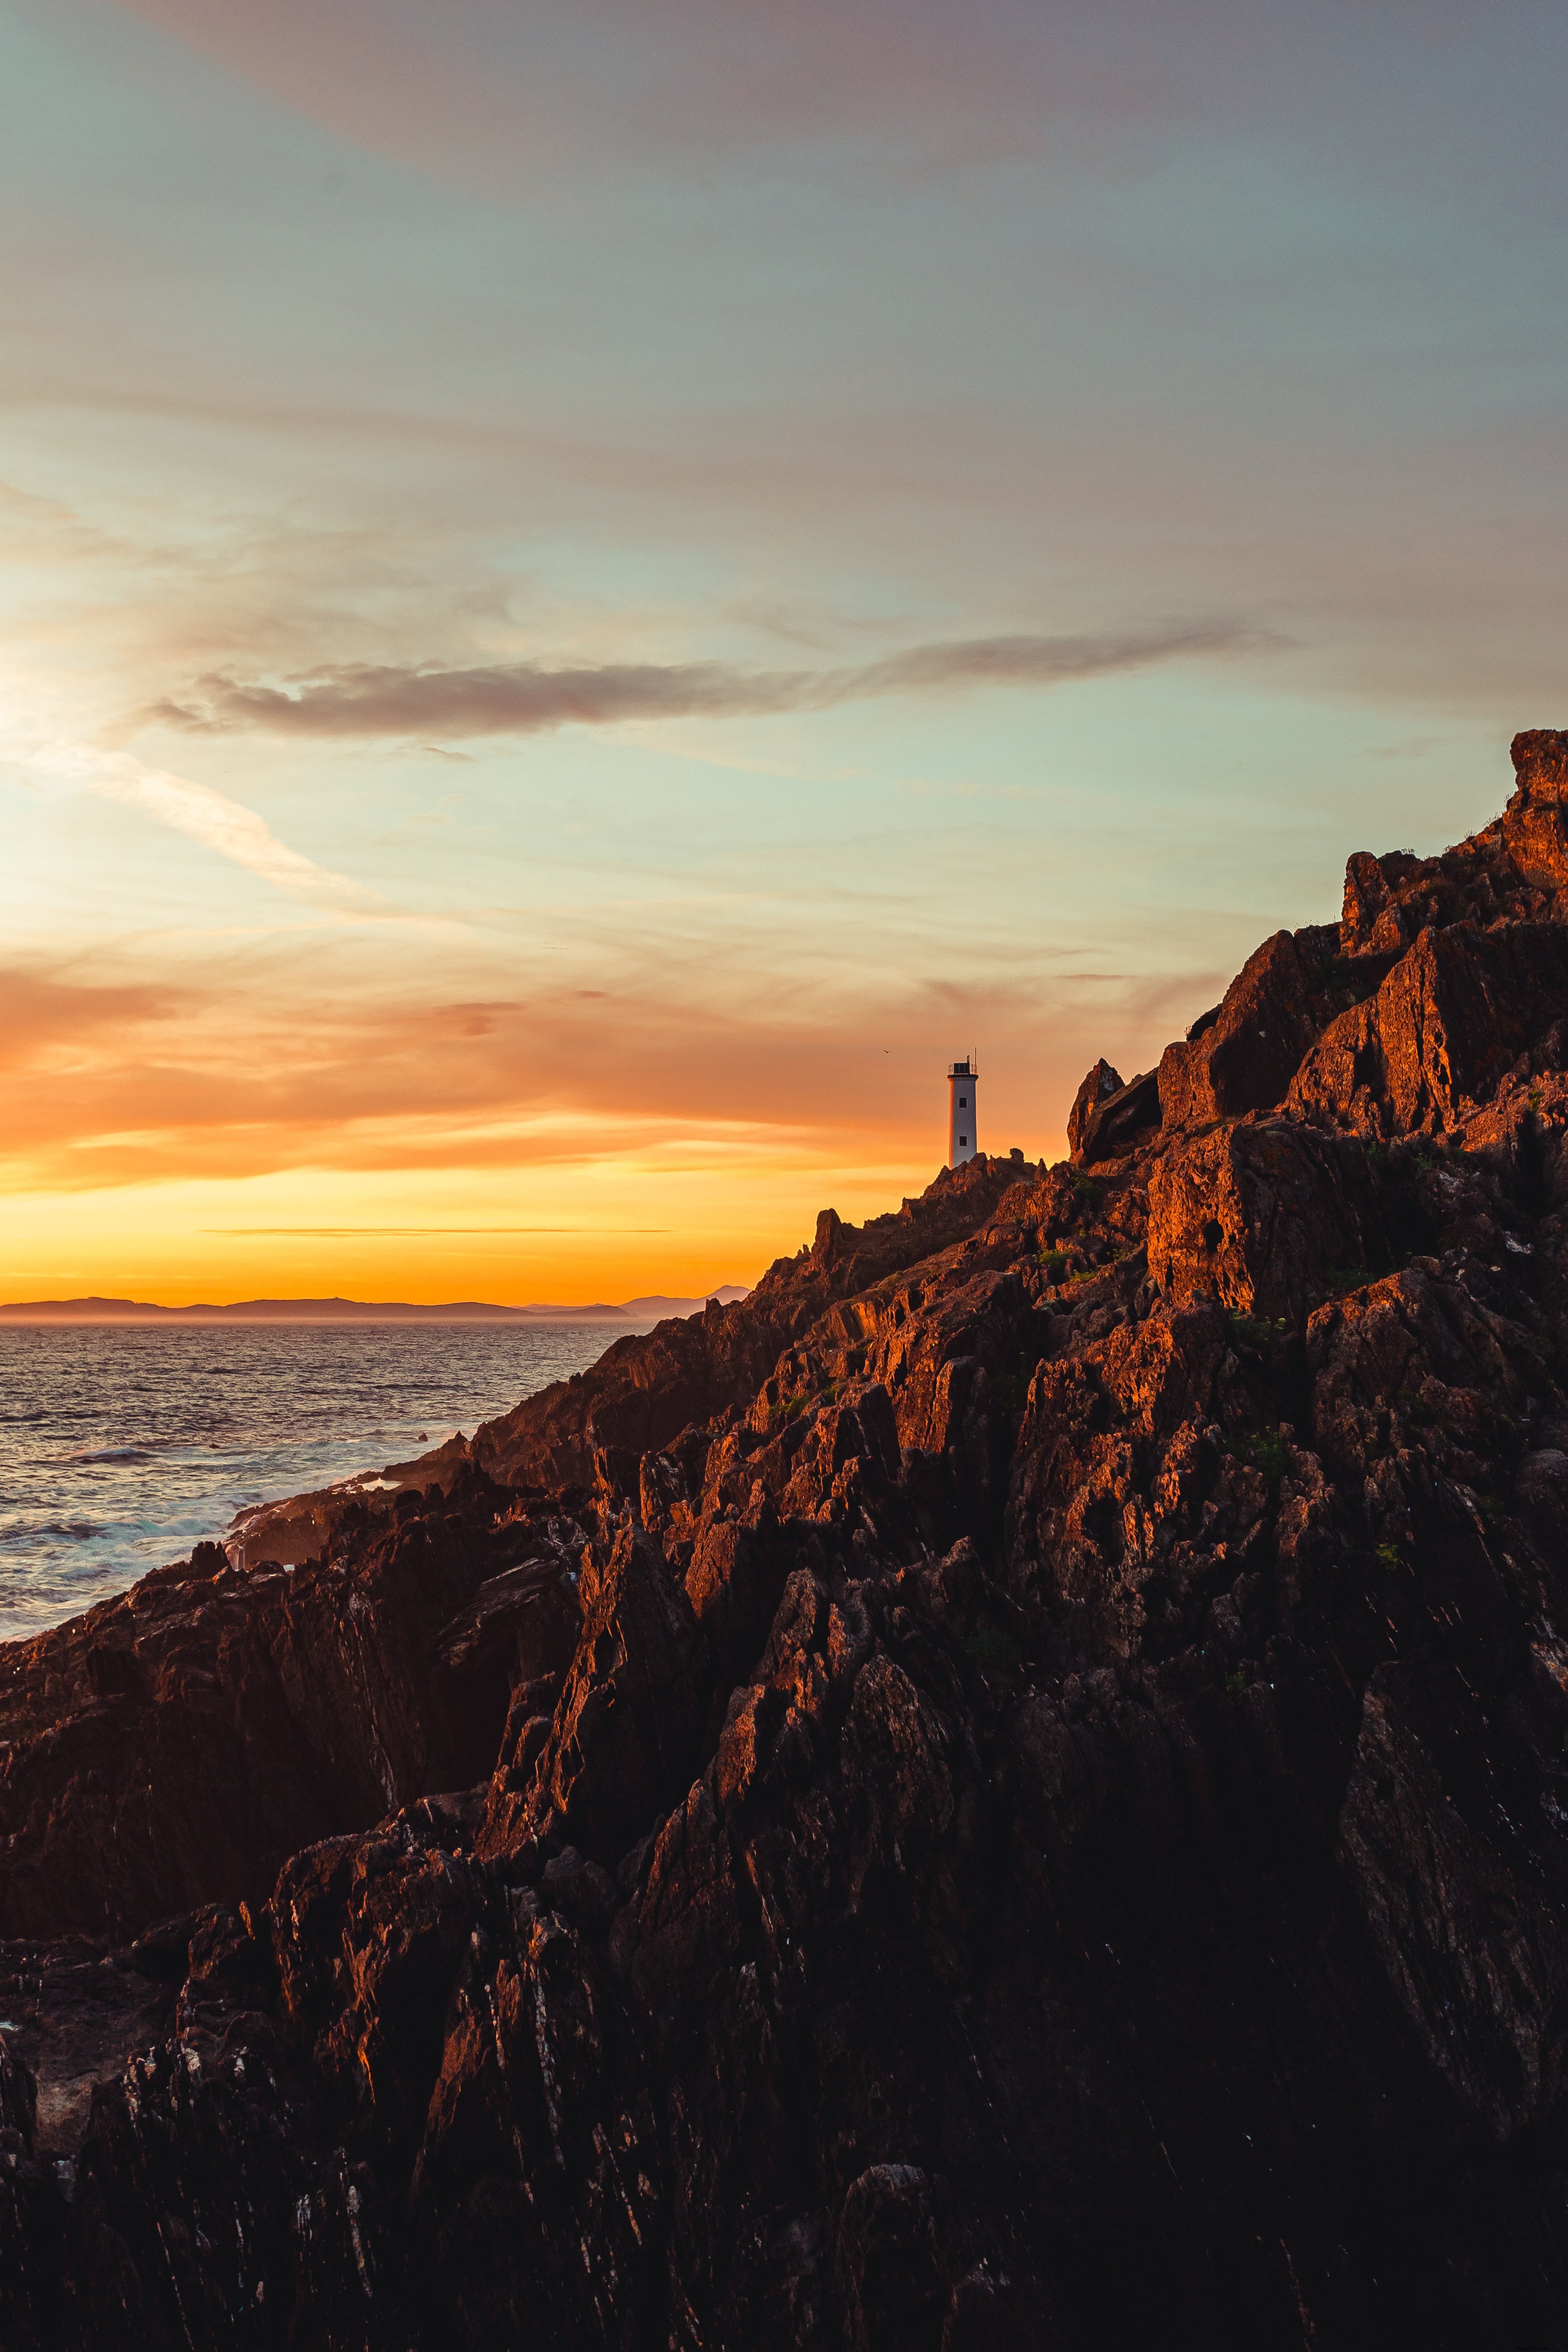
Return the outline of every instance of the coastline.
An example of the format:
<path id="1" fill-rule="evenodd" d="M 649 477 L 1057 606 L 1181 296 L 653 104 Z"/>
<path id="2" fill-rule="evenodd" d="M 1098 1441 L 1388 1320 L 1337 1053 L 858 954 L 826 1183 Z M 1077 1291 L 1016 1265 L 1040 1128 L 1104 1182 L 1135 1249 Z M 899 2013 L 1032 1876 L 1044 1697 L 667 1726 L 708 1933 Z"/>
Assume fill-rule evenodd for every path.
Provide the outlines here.
<path id="1" fill-rule="evenodd" d="M 1568 2293 L 1559 2028 L 1568 1973 L 1568 1658 L 1552 1630 L 1568 1613 L 1568 736 L 1515 743 L 1520 791 L 1500 821 L 1438 859 L 1352 857 L 1342 922 L 1274 933 L 1150 1078 L 1090 1067 L 1058 1166 L 979 1156 L 859 1227 L 824 1209 L 810 1247 L 777 1260 L 745 1300 L 616 1339 L 589 1366 L 403 1466 L 399 1486 L 340 1494 L 306 1559 L 237 1566 L 213 1543 L 34 1641 L 0 1647 L 0 2296 L 25 2299 L 17 2341 L 57 2352 L 88 2298 L 128 2320 L 106 2343 L 354 2345 L 527 2344 L 1068 2352 L 1107 2342 L 1535 2342 Z"/>
<path id="2" fill-rule="evenodd" d="M 243 1521 L 281 1500 L 380 1477 L 514 1405 L 518 1399 L 591 1364 L 627 1327 L 549 1323 L 0 1323 L 0 1383 L 9 1402 L 0 1423 L 0 1633 L 26 1639 L 118 1592 L 205 1540 L 232 1540 Z"/>

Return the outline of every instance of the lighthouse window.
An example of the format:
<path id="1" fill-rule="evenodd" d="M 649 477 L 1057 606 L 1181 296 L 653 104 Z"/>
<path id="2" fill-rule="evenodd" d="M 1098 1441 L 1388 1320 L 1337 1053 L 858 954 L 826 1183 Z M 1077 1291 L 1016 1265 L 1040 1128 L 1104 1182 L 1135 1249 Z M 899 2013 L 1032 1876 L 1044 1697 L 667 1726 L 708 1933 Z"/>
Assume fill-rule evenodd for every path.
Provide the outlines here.
<path id="1" fill-rule="evenodd" d="M 965 1147 L 967 1144 L 967 1136 L 961 1135 L 958 1139 L 961 1147 Z"/>
<path id="2" fill-rule="evenodd" d="M 962 1096 L 959 1099 L 959 1108 L 968 1108 L 967 1097 Z"/>

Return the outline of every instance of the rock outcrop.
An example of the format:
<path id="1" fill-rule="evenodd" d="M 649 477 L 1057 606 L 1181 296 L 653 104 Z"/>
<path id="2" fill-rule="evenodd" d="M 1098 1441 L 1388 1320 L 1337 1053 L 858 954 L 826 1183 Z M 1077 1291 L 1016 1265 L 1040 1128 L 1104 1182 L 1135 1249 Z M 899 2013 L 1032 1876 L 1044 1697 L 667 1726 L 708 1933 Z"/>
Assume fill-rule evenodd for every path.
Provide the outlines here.
<path id="1" fill-rule="evenodd" d="M 27 2352 L 239 2346 L 321 2352 L 564 2347 L 982 2352 L 1170 2341 L 1240 2347 L 1557 2342 L 1568 2273 L 1568 736 L 1519 737 L 1516 793 L 1498 822 L 1440 857 L 1352 856 L 1341 925 L 1276 933 L 1184 1041 L 1131 1086 L 1097 1063 L 1075 1102 L 1068 1164 L 979 1160 L 858 1230 L 833 1215 L 744 1302 L 638 1339 L 374 1496 L 278 1512 L 317 1544 L 295 1567 L 233 1566 L 214 1548 L 0 1662 L 0 2337 Z"/>
<path id="2" fill-rule="evenodd" d="M 1168 1046 L 1158 1068 L 1158 1092 L 1162 1120 L 1167 1127 L 1205 1122 L 1270 1107 L 1280 1100 L 1306 1051 L 1317 1039 L 1330 1016 L 1331 955 L 1334 934 L 1326 927 L 1311 927 L 1299 933 L 1278 932 L 1255 952 L 1231 986 L 1211 1021 L 1185 1042 Z"/>
<path id="3" fill-rule="evenodd" d="M 1066 1130 L 1069 1157 L 1080 1157 L 1086 1139 L 1086 1131 L 1094 1117 L 1108 1099 L 1123 1089 L 1125 1082 L 1110 1064 L 1102 1058 L 1094 1064 L 1080 1085 L 1068 1113 Z"/>

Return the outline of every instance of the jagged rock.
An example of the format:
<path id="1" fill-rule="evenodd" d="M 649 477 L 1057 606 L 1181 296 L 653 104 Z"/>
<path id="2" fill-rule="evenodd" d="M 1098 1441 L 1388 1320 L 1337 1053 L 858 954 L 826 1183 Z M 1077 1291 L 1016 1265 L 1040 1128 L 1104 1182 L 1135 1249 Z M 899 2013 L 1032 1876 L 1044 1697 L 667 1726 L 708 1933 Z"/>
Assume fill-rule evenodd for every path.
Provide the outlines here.
<path id="1" fill-rule="evenodd" d="M 404 2336 L 396 2322 L 401 2267 L 396 2227 L 373 2168 L 314 2146 L 310 2106 L 263 2057 L 241 2048 L 220 2053 L 166 2043 L 128 2061 L 122 2081 L 100 2095 L 77 2181 L 69 2228 L 69 2266 L 78 2288 L 69 2342 L 110 2352 L 178 2352 L 193 2344 L 247 2342 L 268 2347 L 300 2343 L 390 2352 Z"/>
<path id="2" fill-rule="evenodd" d="M 1388 1243 L 1383 1207 L 1360 1140 L 1320 1136 L 1292 1121 L 1270 1119 L 1256 1125 L 1236 1124 L 1172 1148 L 1150 1173 L 1148 1252 L 1151 1274 L 1167 1296 L 1183 1304 L 1207 1296 L 1247 1316 L 1302 1325 L 1338 1270 L 1380 1268 L 1387 1262 Z"/>
<path id="3" fill-rule="evenodd" d="M 512 1686 L 562 1671 L 570 1661 L 580 1630 L 577 1558 L 557 1537 L 542 1558 L 529 1559 L 488 1580 L 436 1640 L 437 1656 L 450 1673 L 462 1676 L 500 1665 Z M 585 1537 L 576 1528 L 579 1554 Z"/>
<path id="4" fill-rule="evenodd" d="M 1121 1091 L 1126 1082 L 1110 1064 L 1101 1057 L 1092 1065 L 1079 1088 L 1069 1110 L 1067 1124 L 1067 1137 L 1069 1158 L 1079 1158 L 1086 1127 L 1091 1117 L 1108 1098 Z"/>
<path id="5" fill-rule="evenodd" d="M 1346 1127 L 1383 1139 L 1422 1132 L 1441 1132 L 1462 1123 L 1467 1112 L 1491 1097 L 1521 1056 L 1568 1013 L 1568 936 L 1558 926 L 1520 924 L 1484 933 L 1462 924 L 1424 933 L 1392 969 L 1372 999 L 1340 1016 L 1302 1060 L 1289 1088 L 1288 1106 L 1298 1118 Z"/>
<path id="6" fill-rule="evenodd" d="M 106 1922 L 106 1936 L 0 1949 L 0 2334 L 28 2352 L 247 2345 L 292 2352 L 507 2352 L 533 2340 L 587 2352 L 1051 2352 L 1165 2339 L 1231 2347 L 1554 2342 L 1567 2285 L 1568 1973 L 1568 737 L 1520 737 L 1516 796 L 1499 821 L 1438 858 L 1352 856 L 1342 927 L 1276 934 L 1152 1077 L 1079 1089 L 1072 1164 L 976 1161 L 859 1229 L 833 1214 L 741 1305 L 632 1340 L 473 1441 L 495 1483 L 414 1465 L 391 1510 L 327 1513 L 325 1560 L 240 1577 L 210 1552 L 0 1661 L 0 1900 L 30 1931 Z"/>
<path id="7" fill-rule="evenodd" d="M 1047 1591 L 1076 1643 L 1098 1663 L 1137 1647 L 1156 1601 L 1156 1622 L 1191 1633 L 1197 1607 L 1229 1586 L 1267 1537 L 1268 1495 L 1265 1478 L 1252 1464 L 1224 1452 L 1217 1439 L 1222 1423 L 1247 1425 L 1270 1384 L 1245 1374 L 1235 1354 L 1228 1320 L 1207 1302 L 1187 1312 L 1157 1312 L 1140 1324 L 1121 1326 L 1078 1353 L 1042 1364 L 1035 1373 L 1015 1459 L 1007 1514 L 1007 1551 L 1012 1587 L 1018 1597 Z"/>
<path id="8" fill-rule="evenodd" d="M 577 1932 L 526 1888 L 500 1898 L 468 1955 L 448 2011 L 447 2036 L 411 2194 L 411 2228 L 427 2283 L 419 2305 L 426 2343 L 458 2341 L 479 2352 L 505 2352 L 531 2336 L 561 2347 L 698 2340 L 678 2308 L 673 2336 L 663 2251 L 666 2213 L 661 2152 L 640 2051 L 609 1973 Z"/>
<path id="9" fill-rule="evenodd" d="M 1396 898 L 1399 887 L 1419 872 L 1420 861 L 1410 852 L 1392 852 L 1379 858 L 1360 851 L 1347 861 L 1339 946 L 1344 955 L 1401 953 L 1414 934 Z"/>
<path id="10" fill-rule="evenodd" d="M 1518 808 L 1559 805 L 1568 803 L 1568 732 L 1551 730 L 1523 730 L 1514 737 L 1510 750 L 1516 778 L 1516 793 L 1509 806 L 1510 814 Z"/>
<path id="11" fill-rule="evenodd" d="M 1568 1976 L 1568 1885 L 1559 1865 L 1542 1886 L 1538 1863 L 1525 1861 L 1513 1828 L 1483 1796 L 1478 1808 L 1455 1800 L 1480 1794 L 1473 1759 L 1487 1744 L 1471 1696 L 1455 1669 L 1392 1665 L 1379 1669 L 1365 1693 L 1356 1759 L 1342 1811 L 1341 1830 L 1358 1899 L 1395 1998 L 1428 2056 L 1466 2112 L 1500 2143 L 1561 2099 L 1564 2050 L 1561 2010 Z M 1468 1751 L 1452 1792 L 1416 1727 L 1426 1720 L 1450 1751 Z"/>
<path id="12" fill-rule="evenodd" d="M 67 2210 L 59 2183 L 40 2156 L 37 2130 L 37 2086 L 28 2068 L 0 2036 L 0 2340 L 16 2352 L 41 2352 L 61 2341 L 65 2322 L 65 2268 L 63 2257 Z"/>
<path id="13" fill-rule="evenodd" d="M 469 1873 L 443 1845 L 422 1840 L 405 1825 L 395 1834 L 333 1840 L 294 1857 L 281 1874 L 268 1910 L 269 1957 L 277 1975 L 279 2011 L 309 2060 L 340 2130 L 348 2126 L 384 2160 L 405 2172 L 417 2148 L 438 2065 L 447 2000 L 479 1908 Z"/>
<path id="14" fill-rule="evenodd" d="M 620 1529 L 607 1565 L 583 1583 L 580 1642 L 547 1738 L 524 1791 L 495 1786 L 479 1843 L 481 1853 L 501 1852 L 521 1835 L 571 1839 L 597 1858 L 614 1861 L 689 1777 L 706 1700 L 702 1657 L 691 1606 L 659 1551 L 643 1531 L 627 1523 Z"/>
<path id="15" fill-rule="evenodd" d="M 798 1546 L 779 1525 L 777 1514 L 764 1493 L 744 1516 L 714 1517 L 702 1523 L 684 1580 L 686 1593 L 713 1659 L 717 1685 L 727 1693 L 763 1651 Z"/>
<path id="16" fill-rule="evenodd" d="M 1227 992 L 1211 1025 L 1191 1041 L 1168 1046 L 1158 1068 L 1158 1092 L 1162 1122 L 1168 1130 L 1274 1106 L 1281 1100 L 1300 1061 L 1327 1023 L 1327 965 L 1336 937 L 1331 929 L 1318 925 L 1293 934 L 1279 930 L 1255 952 Z"/>
<path id="17" fill-rule="evenodd" d="M 529 1538 L 526 1527 L 496 1524 L 491 1496 L 447 1516 L 426 1515 L 299 1571 L 165 1569 L 58 1630 L 5 1648 L 0 1692 L 0 1931 L 14 1937 L 77 1931 L 118 1936 L 204 1901 L 263 1901 L 289 1853 L 430 1791 L 469 1785 L 490 1771 L 508 1703 L 511 1669 L 506 1658 L 468 1661 L 459 1675 L 443 1663 L 440 1642 L 455 1613 Z"/>
<path id="18" fill-rule="evenodd" d="M 1112 1156 L 1146 1130 L 1158 1126 L 1162 1116 L 1158 1072 L 1149 1072 L 1138 1076 L 1089 1108 L 1083 1120 L 1073 1157 L 1087 1163 Z"/>
<path id="19" fill-rule="evenodd" d="M 745 1406 L 769 1375 L 781 1353 L 813 1325 L 836 1298 L 853 1294 L 949 1246 L 981 1224 L 1016 1178 L 1015 1164 L 981 1156 L 945 1176 L 900 1212 L 854 1228 L 825 1211 L 812 1250 L 776 1262 L 745 1300 L 721 1308 L 711 1302 L 702 1317 L 667 1321 L 648 1336 L 616 1341 L 590 1372 L 547 1388 L 497 1422 L 481 1426 L 471 1442 L 474 1457 L 493 1475 L 516 1486 L 552 1488 L 591 1483 L 593 1444 L 616 1444 L 640 1454 L 666 1447 L 689 1424 L 710 1421 L 729 1406 Z"/>

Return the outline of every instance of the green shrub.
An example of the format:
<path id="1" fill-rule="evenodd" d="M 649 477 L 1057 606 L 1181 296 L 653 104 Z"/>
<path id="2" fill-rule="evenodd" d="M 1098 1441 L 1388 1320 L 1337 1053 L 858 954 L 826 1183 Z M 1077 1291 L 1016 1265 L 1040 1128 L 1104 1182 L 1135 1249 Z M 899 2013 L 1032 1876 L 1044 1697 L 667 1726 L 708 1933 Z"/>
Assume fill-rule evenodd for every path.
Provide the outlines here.
<path id="1" fill-rule="evenodd" d="M 1270 1354 L 1284 1338 L 1287 1327 L 1284 1318 L 1256 1318 L 1239 1310 L 1231 1309 L 1228 1318 L 1233 1335 L 1239 1344 Z"/>
<path id="2" fill-rule="evenodd" d="M 1226 1440 L 1224 1450 L 1238 1460 L 1247 1462 L 1258 1470 L 1272 1485 L 1277 1484 L 1288 1466 L 1288 1449 L 1286 1442 L 1278 1430 L 1266 1430 L 1241 1440 Z"/>
<path id="3" fill-rule="evenodd" d="M 1374 1557 L 1379 1566 L 1385 1570 L 1395 1570 L 1400 1566 L 1400 1557 L 1397 1545 L 1391 1541 L 1384 1541 L 1375 1547 Z"/>
<path id="4" fill-rule="evenodd" d="M 1063 1252 L 1055 1249 L 1039 1252 L 1037 1262 L 1053 1284 L 1060 1283 L 1066 1276 L 1068 1266 L 1068 1259 Z"/>
<path id="5" fill-rule="evenodd" d="M 1262 1474 L 1273 1483 L 1282 1476 L 1288 1465 L 1288 1450 L 1286 1442 L 1277 1430 L 1261 1433 L 1250 1442 L 1248 1450 L 1251 1459 Z"/>

